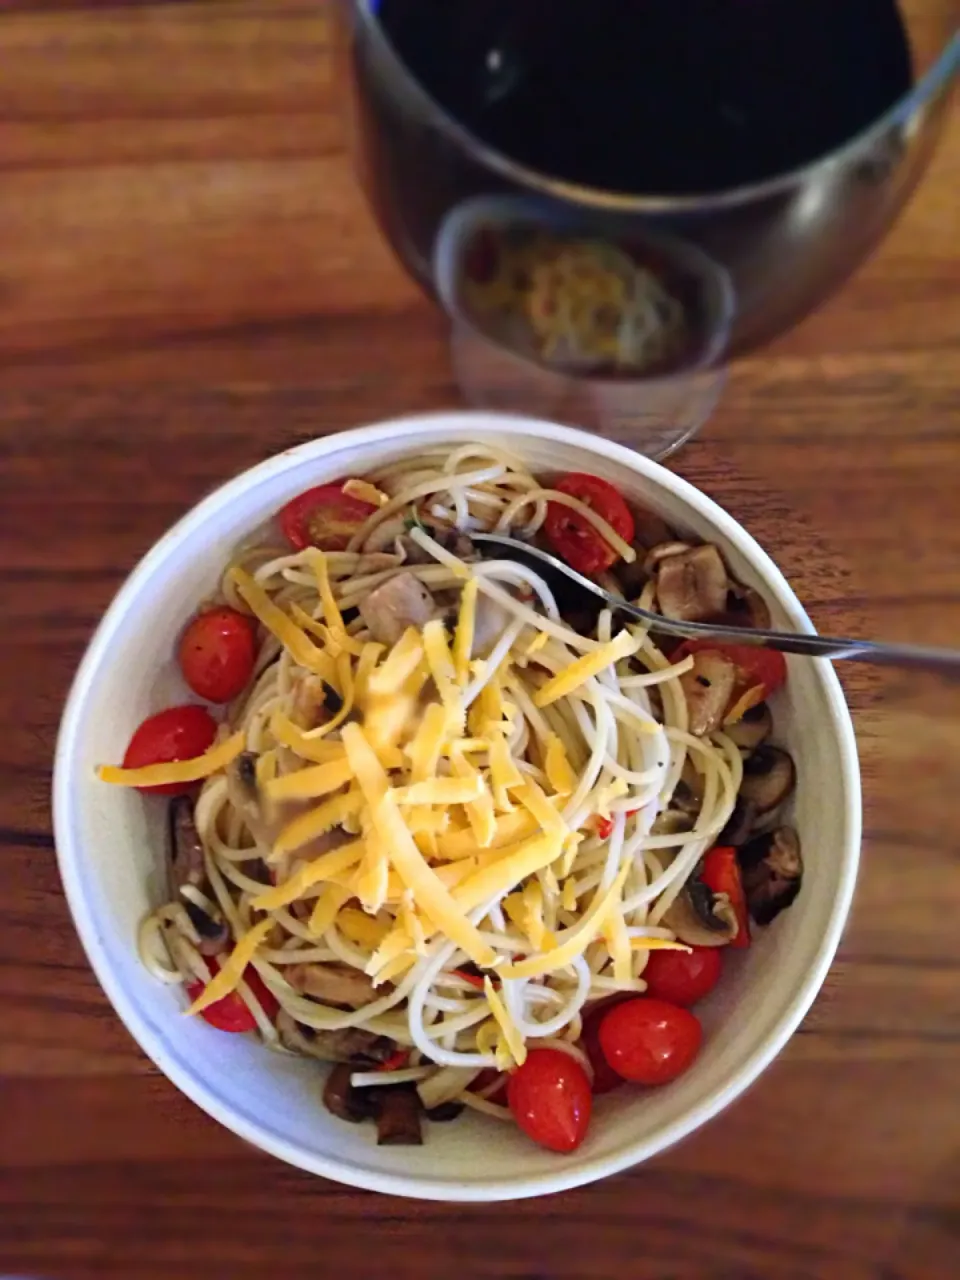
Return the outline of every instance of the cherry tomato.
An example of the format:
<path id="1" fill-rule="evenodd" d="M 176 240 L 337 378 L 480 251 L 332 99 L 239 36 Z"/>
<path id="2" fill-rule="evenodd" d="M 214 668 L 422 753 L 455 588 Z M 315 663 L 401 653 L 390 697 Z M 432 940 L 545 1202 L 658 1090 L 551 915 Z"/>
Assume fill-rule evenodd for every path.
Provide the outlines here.
<path id="1" fill-rule="evenodd" d="M 523 1065 L 509 1077 L 508 1098 L 510 1109 L 519 1127 L 533 1140 L 555 1152 L 570 1153 L 581 1144 L 587 1132 L 592 1108 L 592 1098 L 589 1080 L 582 1066 L 570 1055 L 560 1050 L 543 1048 L 530 1050 Z"/>
<path id="2" fill-rule="evenodd" d="M 546 535 L 555 551 L 574 569 L 590 577 L 610 568 L 619 558 L 618 553 L 582 514 L 560 503 L 549 503 L 544 527 Z M 581 501 L 608 523 L 628 543 L 633 541 L 635 528 L 633 516 L 624 499 L 614 486 L 597 477 L 573 472 L 559 481 L 554 488 Z"/>
<path id="3" fill-rule="evenodd" d="M 136 768 L 159 763 L 167 763 L 199 757 L 212 745 L 218 727 L 206 707 L 192 704 L 169 708 L 144 720 L 134 733 L 127 748 L 123 761 L 123 768 Z M 168 783 L 159 785 L 138 788 L 145 793 L 164 795 L 177 795 L 191 790 L 193 783 Z"/>
<path id="4" fill-rule="evenodd" d="M 599 1036 L 603 1052 L 611 1067 L 628 1081 L 652 1086 L 664 1084 L 678 1077 L 691 1065 L 698 1053 L 702 1039 L 702 1029 L 696 1017 L 686 1009 L 665 1001 L 643 997 L 620 1004 L 606 1015 L 600 1025 Z"/>
<path id="5" fill-rule="evenodd" d="M 750 932 L 748 908 L 736 851 L 733 847 L 715 847 L 705 855 L 699 877 L 714 894 L 726 894 L 735 912 L 738 924 L 738 935 L 729 945 L 736 949 L 747 949 L 750 945 Z"/>
<path id="6" fill-rule="evenodd" d="M 216 1029 L 232 1033 L 242 1033 L 257 1029 L 256 1020 L 236 990 L 201 1011 L 200 1016 Z M 270 1020 L 274 1019 L 279 1009 L 278 1002 L 262 981 L 255 969 L 249 965 L 244 974 L 244 980 Z M 186 985 L 186 992 L 192 1004 L 203 991 L 206 985 L 198 980 Z M 215 957 L 207 959 L 213 976 L 219 971 L 220 965 Z"/>
<path id="7" fill-rule="evenodd" d="M 281 510 L 278 517 L 283 533 L 294 548 L 300 551 L 309 545 L 329 551 L 345 549 L 354 534 L 377 508 L 371 504 L 342 492 L 343 481 L 314 487 L 291 501 Z"/>
<path id="8" fill-rule="evenodd" d="M 601 1048 L 599 1036 L 600 1025 L 608 1012 L 617 1004 L 623 1002 L 631 997 L 624 995 L 607 1000 L 584 1015 L 580 1044 L 587 1055 L 593 1068 L 594 1074 L 592 1089 L 594 1096 L 602 1095 L 623 1085 L 624 1080 L 608 1063 Z"/>
<path id="9" fill-rule="evenodd" d="M 740 678 L 731 700 L 731 706 L 735 705 L 746 691 L 757 688 L 763 691 L 754 701 L 764 701 L 785 684 L 787 677 L 787 668 L 784 655 L 778 651 L 755 646 L 719 643 L 706 639 L 684 641 L 674 652 L 673 661 L 678 662 L 690 654 L 710 650 L 721 653 L 739 668 Z"/>
<path id="10" fill-rule="evenodd" d="M 197 615 L 183 633 L 178 652 L 179 665 L 188 685 L 199 696 L 215 703 L 226 703 L 238 696 L 246 687 L 252 675 L 256 657 L 255 627 L 250 617 L 223 605 Z"/>
<path id="11" fill-rule="evenodd" d="M 722 948 L 694 946 L 689 953 L 669 950 L 655 950 L 650 953 L 642 978 L 647 982 L 649 996 L 688 1008 L 707 995 L 717 985 L 722 969 Z"/>

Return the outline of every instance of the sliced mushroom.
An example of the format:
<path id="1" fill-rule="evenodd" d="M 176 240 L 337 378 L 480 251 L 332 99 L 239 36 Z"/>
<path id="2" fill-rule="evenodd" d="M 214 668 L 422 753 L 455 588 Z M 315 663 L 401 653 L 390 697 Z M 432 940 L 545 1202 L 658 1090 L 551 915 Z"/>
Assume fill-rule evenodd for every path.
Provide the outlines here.
<path id="1" fill-rule="evenodd" d="M 465 1104 L 454 1101 L 448 1101 L 426 1112 L 427 1119 L 436 1123 L 445 1123 L 458 1119 L 465 1109 Z"/>
<path id="2" fill-rule="evenodd" d="M 726 604 L 728 585 L 726 568 L 717 548 L 710 543 L 660 560 L 657 571 L 657 597 L 660 610 L 667 618 L 683 621 L 704 621 L 722 612 Z"/>
<path id="3" fill-rule="evenodd" d="M 742 751 L 749 753 L 757 749 L 767 738 L 772 730 L 773 724 L 772 715 L 766 703 L 759 703 L 745 711 L 742 717 L 734 723 L 724 725 L 724 731 Z"/>
<path id="4" fill-rule="evenodd" d="M 688 706 L 690 732 L 700 736 L 713 732 L 721 726 L 738 678 L 738 670 L 735 664 L 717 650 L 704 650 L 693 654 L 693 667 L 679 678 Z"/>
<path id="5" fill-rule="evenodd" d="M 174 888 L 178 891 L 184 884 L 200 887 L 206 881 L 206 872 L 203 845 L 194 818 L 194 805 L 190 796 L 178 796 L 170 804 L 170 869 Z"/>
<path id="6" fill-rule="evenodd" d="M 351 1123 L 359 1123 L 374 1116 L 375 1112 L 369 1090 L 354 1088 L 350 1082 L 355 1067 L 346 1063 L 340 1063 L 332 1068 L 325 1082 L 323 1093 L 323 1102 L 327 1109 L 337 1117 Z"/>
<path id="7" fill-rule="evenodd" d="M 270 843 L 265 833 L 264 824 L 264 816 L 262 811 L 256 774 L 256 754 L 244 752 L 226 768 L 228 794 L 231 802 L 257 841 L 262 844 Z"/>
<path id="8" fill-rule="evenodd" d="M 220 954 L 227 949 L 230 938 L 229 926 L 217 908 L 211 915 L 195 898 L 195 893 L 202 893 L 204 898 L 210 899 L 209 885 L 207 881 L 203 845 L 195 823 L 193 802 L 189 797 L 181 796 L 172 801 L 170 812 L 170 851 L 169 864 L 172 886 L 199 937 L 198 949 L 204 957 Z"/>
<path id="9" fill-rule="evenodd" d="M 422 1145 L 421 1106 L 416 1089 L 411 1086 L 397 1086 L 379 1090 L 377 1120 L 378 1145 Z"/>
<path id="10" fill-rule="evenodd" d="M 754 804 L 759 815 L 767 813 L 781 804 L 794 789 L 796 778 L 795 768 L 791 758 L 784 750 L 764 744 L 745 760 L 743 780 L 739 792 L 741 798 Z"/>
<path id="11" fill-rule="evenodd" d="M 411 573 L 402 573 L 379 586 L 359 604 L 360 612 L 374 639 L 382 643 L 394 645 L 410 625 L 421 628 L 433 615 L 435 606 L 434 599 L 429 590 Z"/>
<path id="12" fill-rule="evenodd" d="M 181 900 L 188 916 L 199 938 L 197 948 L 201 955 L 208 957 L 222 954 L 229 948 L 231 937 L 229 925 L 217 908 L 211 913 L 190 897 L 190 889 L 181 889 Z"/>
<path id="13" fill-rule="evenodd" d="M 356 1027 L 330 1031 L 313 1029 L 297 1022 L 283 1009 L 277 1016 L 276 1026 L 282 1044 L 292 1051 L 327 1062 L 352 1063 L 356 1066 L 383 1063 L 397 1050 L 394 1040 Z"/>
<path id="14" fill-rule="evenodd" d="M 732 625 L 764 630 L 770 629 L 772 622 L 770 611 L 763 597 L 753 589 L 731 581 L 722 620 Z"/>
<path id="15" fill-rule="evenodd" d="M 693 549 L 689 543 L 677 540 L 668 540 L 652 547 L 644 557 L 643 569 L 648 576 L 652 576 L 661 562 L 667 559 L 685 554 Z"/>
<path id="16" fill-rule="evenodd" d="M 716 895 L 699 879 L 691 878 L 662 918 L 663 925 L 673 931 L 680 941 L 695 946 L 723 946 L 731 942 L 737 935 L 738 925 L 736 914 L 725 894 Z"/>
<path id="17" fill-rule="evenodd" d="M 325 681 L 318 676 L 307 673 L 297 681 L 292 702 L 292 712 L 294 721 L 305 730 L 312 730 L 329 722 L 343 704 L 340 695 Z"/>
<path id="18" fill-rule="evenodd" d="M 357 1009 L 379 998 L 371 979 L 361 971 L 342 964 L 296 964 L 285 967 L 284 975 L 292 987 L 299 992 L 329 1004 L 353 1009 Z"/>
<path id="19" fill-rule="evenodd" d="M 746 843 L 755 830 L 758 816 L 756 806 L 750 801 L 739 796 L 730 817 L 716 842 L 722 846 L 740 847 Z"/>
<path id="20" fill-rule="evenodd" d="M 258 797 L 257 762 L 257 754 L 245 750 L 236 760 L 236 771 L 239 782 L 255 801 Z"/>
<path id="21" fill-rule="evenodd" d="M 748 907 L 752 918 L 760 925 L 767 925 L 783 910 L 791 905 L 800 891 L 803 872 L 803 865 L 799 841 L 795 832 L 790 827 L 781 827 L 773 832 L 757 837 L 740 849 L 738 855 Z"/>

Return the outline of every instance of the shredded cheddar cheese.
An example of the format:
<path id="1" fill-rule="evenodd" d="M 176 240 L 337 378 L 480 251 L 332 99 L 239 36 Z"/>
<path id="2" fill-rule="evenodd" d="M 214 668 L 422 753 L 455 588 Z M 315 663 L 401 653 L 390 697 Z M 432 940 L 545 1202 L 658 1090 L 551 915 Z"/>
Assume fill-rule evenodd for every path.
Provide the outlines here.
<path id="1" fill-rule="evenodd" d="M 351 907 L 343 907 L 336 916 L 335 923 L 342 934 L 349 940 L 357 944 L 375 949 L 382 941 L 392 926 L 390 917 L 382 918 Z"/>
<path id="2" fill-rule="evenodd" d="M 690 953 L 693 948 L 679 941 L 655 937 L 640 936 L 630 939 L 630 946 L 632 951 L 675 950 Z"/>
<path id="3" fill-rule="evenodd" d="M 348 760 L 343 758 L 300 770 L 275 778 L 263 786 L 264 794 L 272 801 L 318 798 L 338 790 L 352 780 L 352 770 Z"/>
<path id="4" fill-rule="evenodd" d="M 539 708 L 547 707 L 559 699 L 570 695 L 590 679 L 617 661 L 633 655 L 640 647 L 642 642 L 626 631 L 622 631 L 616 638 L 575 660 L 568 666 L 546 682 L 534 695 L 533 702 Z"/>
<path id="5" fill-rule="evenodd" d="M 249 574 L 235 565 L 228 573 L 240 595 L 264 627 L 273 634 L 288 651 L 298 664 L 324 677 L 329 673 L 330 657 L 315 646 L 302 629 L 298 626 L 271 600 L 269 596 Z"/>
<path id="6" fill-rule="evenodd" d="M 410 627 L 394 646 L 381 666 L 370 674 L 366 686 L 369 696 L 390 697 L 399 694 L 421 664 L 424 654 L 423 644 L 419 634 L 415 628 Z"/>
<path id="7" fill-rule="evenodd" d="M 258 910 L 271 911 L 288 905 L 304 896 L 315 885 L 334 878 L 341 873 L 355 866 L 362 856 L 365 846 L 363 840 L 356 840 L 303 865 L 285 881 L 258 895 L 251 901 L 251 906 Z"/>
<path id="8" fill-rule="evenodd" d="M 501 998 L 497 993 L 489 976 L 484 978 L 484 991 L 492 1014 L 501 1031 L 513 1061 L 518 1066 L 522 1066 L 526 1060 L 527 1052 L 524 1040 Z"/>
<path id="9" fill-rule="evenodd" d="M 97 771 L 99 779 L 106 783 L 129 787 L 149 787 L 173 784 L 186 784 L 204 779 L 224 769 L 246 749 L 246 734 L 242 731 L 238 731 L 226 740 L 212 747 L 201 756 L 190 759 L 129 769 L 113 766 L 100 766 Z"/>
<path id="10" fill-rule="evenodd" d="M 625 863 L 612 886 L 604 893 L 598 892 L 588 910 L 577 924 L 566 931 L 563 937 L 556 940 L 556 946 L 550 950 L 514 963 L 499 966 L 498 971 L 503 980 L 539 977 L 562 968 L 572 960 L 583 954 L 584 950 L 601 932 L 611 911 L 615 909 L 630 868 L 629 863 Z"/>
<path id="11" fill-rule="evenodd" d="M 551 786 L 556 794 L 565 797 L 570 795 L 575 789 L 577 780 L 569 761 L 562 741 L 558 735 L 554 733 L 548 739 L 545 758 L 545 770 Z"/>
<path id="12" fill-rule="evenodd" d="M 202 992 L 186 1011 L 186 1016 L 195 1016 L 233 992 L 242 979 L 247 966 L 274 926 L 273 918 L 268 918 L 255 925 L 236 941 L 232 952 Z"/>
<path id="13" fill-rule="evenodd" d="M 359 814 L 363 806 L 363 798 L 358 790 L 354 789 L 347 793 L 333 798 L 294 819 L 282 829 L 275 842 L 270 857 L 272 861 L 300 848 L 339 825 L 347 818 Z"/>
<path id="14" fill-rule="evenodd" d="M 471 578 L 466 582 L 462 591 L 459 616 L 455 634 L 452 656 L 457 680 L 461 687 L 465 686 L 469 678 L 469 667 L 475 631 L 478 589 L 479 585 L 476 578 Z"/>
<path id="15" fill-rule="evenodd" d="M 457 684 L 456 670 L 444 630 L 443 623 L 437 619 L 432 619 L 426 623 L 423 629 L 423 638 L 429 669 L 435 683 L 441 701 L 449 713 L 453 724 L 462 729 L 464 714 L 461 696 Z"/>
<path id="16" fill-rule="evenodd" d="M 348 889 L 338 885 L 332 884 L 327 886 L 317 900 L 307 926 L 309 931 L 316 937 L 322 936 L 336 918 L 341 908 L 351 895 Z"/>
<path id="17" fill-rule="evenodd" d="M 396 788 L 395 799 L 398 804 L 416 806 L 468 804 L 478 799 L 483 793 L 483 782 L 479 775 L 473 773 L 458 777 L 437 778 L 427 781 Z"/>
<path id="18" fill-rule="evenodd" d="M 412 895 L 419 908 L 478 965 L 488 968 L 496 957 L 423 858 L 401 816 L 384 771 L 359 725 L 347 724 L 343 731 L 343 740 L 359 786 L 369 807 L 373 828 L 388 850 L 391 864 Z"/>
<path id="19" fill-rule="evenodd" d="M 451 767 L 458 780 L 475 788 L 475 794 L 463 803 L 470 827 L 476 837 L 479 847 L 486 848 L 490 846 L 496 834 L 496 821 L 493 800 L 487 789 L 481 776 L 471 763 L 459 752 L 452 752 L 451 757 Z"/>

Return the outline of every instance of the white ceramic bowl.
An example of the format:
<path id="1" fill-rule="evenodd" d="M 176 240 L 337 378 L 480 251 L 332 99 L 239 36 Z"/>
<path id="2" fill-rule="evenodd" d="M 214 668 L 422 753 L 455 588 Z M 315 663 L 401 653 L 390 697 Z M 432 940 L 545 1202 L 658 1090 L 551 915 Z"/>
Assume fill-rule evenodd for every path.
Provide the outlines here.
<path id="1" fill-rule="evenodd" d="M 163 806 L 155 800 L 97 782 L 94 765 L 118 758 L 139 720 L 185 694 L 171 657 L 181 623 L 215 584 L 232 547 L 292 497 L 314 484 L 370 469 L 423 446 L 485 440 L 506 446 L 536 471 L 587 471 L 603 476 L 680 528 L 720 545 L 735 575 L 764 594 L 779 625 L 811 631 L 809 618 L 774 563 L 730 516 L 676 475 L 614 443 L 546 422 L 479 414 L 449 413 L 393 421 L 320 439 L 275 457 L 223 486 L 182 519 L 139 564 L 107 612 L 79 669 L 62 721 L 54 779 L 55 828 L 61 874 L 80 937 L 102 987 L 139 1045 L 185 1094 L 239 1136 L 298 1167 L 359 1187 L 434 1200 L 490 1201 L 532 1196 L 587 1183 L 642 1161 L 696 1129 L 740 1094 L 778 1053 L 809 1008 L 834 957 L 854 889 L 860 841 L 860 790 L 854 734 L 838 680 L 827 662 L 790 658 L 790 682 L 775 700 L 776 735 L 795 758 L 799 778 L 794 817 L 807 863 L 803 889 L 796 903 L 743 956 L 731 954 L 721 986 L 701 1008 L 706 1043 L 695 1065 L 675 1083 L 653 1092 L 626 1088 L 598 1100 L 589 1137 L 577 1153 L 561 1157 L 536 1147 L 510 1126 L 469 1113 L 452 1125 L 431 1125 L 423 1148 L 377 1148 L 372 1127 L 343 1124 L 323 1109 L 317 1064 L 271 1054 L 249 1037 L 229 1037 L 181 1014 L 182 1002 L 140 968 L 135 949 L 136 924 L 162 893 Z"/>

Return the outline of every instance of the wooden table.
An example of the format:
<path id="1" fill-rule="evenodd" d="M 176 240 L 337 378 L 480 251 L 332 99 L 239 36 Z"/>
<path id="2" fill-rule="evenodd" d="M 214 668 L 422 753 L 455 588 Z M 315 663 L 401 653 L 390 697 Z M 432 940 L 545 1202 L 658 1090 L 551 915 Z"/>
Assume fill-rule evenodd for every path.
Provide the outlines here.
<path id="1" fill-rule="evenodd" d="M 866 841 L 857 907 L 826 989 L 786 1052 L 747 1097 L 693 1139 L 630 1175 L 542 1202 L 464 1211 L 361 1194 L 307 1177 L 247 1148 L 180 1096 L 134 1046 L 95 983 L 74 934 L 57 879 L 48 803 L 51 753 L 61 704 L 85 641 L 124 575 L 161 532 L 211 486 L 280 448 L 344 425 L 453 402 L 441 323 L 388 257 L 357 195 L 342 151 L 324 15 L 314 4 L 289 0 L 106 4 L 7 0 L 0 18 L 0 577 L 5 625 L 0 633 L 0 842 L 4 867 L 0 900 L 0 1270 L 66 1280 L 210 1275 L 253 1280 L 272 1274 L 573 1280 L 692 1280 L 924 1280 L 958 1273 L 960 1219 L 960 877 L 957 809 L 960 694 L 930 679 L 844 672 L 857 723 L 866 785 Z M 676 458 L 677 468 L 727 506 L 775 554 L 821 627 L 951 643 L 960 637 L 960 263 L 957 253 L 960 131 L 954 126 L 922 191 L 882 251 L 836 300 L 785 340 L 736 368 L 722 408 L 701 439 Z"/>

